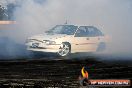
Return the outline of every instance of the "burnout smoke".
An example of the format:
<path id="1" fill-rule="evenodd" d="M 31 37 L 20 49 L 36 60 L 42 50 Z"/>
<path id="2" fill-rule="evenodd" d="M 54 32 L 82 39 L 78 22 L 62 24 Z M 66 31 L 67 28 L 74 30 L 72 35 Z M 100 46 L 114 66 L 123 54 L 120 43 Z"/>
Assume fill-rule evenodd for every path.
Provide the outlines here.
<path id="1" fill-rule="evenodd" d="M 17 21 L 17 23 L 15 26 L 11 28 L 6 28 L 9 30 L 3 30 L 1 26 L 0 27 L 1 35 L 6 36 L 19 43 L 24 44 L 27 37 L 29 37 L 36 34 L 42 33 L 46 30 L 53 27 L 54 25 L 59 24 L 63 24 L 67 19 L 68 23 L 68 24 L 93 25 L 100 29 L 107 35 L 107 33 L 110 37 L 110 41 L 109 44 L 105 53 L 108 54 L 114 54 L 123 55 L 121 54 L 132 56 L 132 41 L 131 37 L 132 29 L 131 22 L 132 24 L 132 16 L 131 18 L 132 13 L 131 8 L 132 10 L 132 1 L 130 0 L 83 0 L 85 1 L 79 0 L 5 0 L 1 0 L 0 3 L 2 3 L 2 5 L 6 7 L 9 3 L 13 3 L 18 5 L 17 6 L 14 10 L 14 15 L 13 19 Z"/>

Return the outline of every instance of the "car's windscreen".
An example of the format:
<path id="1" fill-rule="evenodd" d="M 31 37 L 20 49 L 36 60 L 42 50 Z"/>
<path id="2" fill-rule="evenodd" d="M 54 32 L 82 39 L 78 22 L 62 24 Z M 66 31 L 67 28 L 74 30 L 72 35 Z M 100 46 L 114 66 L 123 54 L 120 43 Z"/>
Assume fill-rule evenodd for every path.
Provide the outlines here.
<path id="1" fill-rule="evenodd" d="M 54 27 L 48 31 L 46 31 L 46 33 L 51 34 L 62 34 L 73 35 L 77 29 L 77 26 L 71 25 L 58 25 Z"/>

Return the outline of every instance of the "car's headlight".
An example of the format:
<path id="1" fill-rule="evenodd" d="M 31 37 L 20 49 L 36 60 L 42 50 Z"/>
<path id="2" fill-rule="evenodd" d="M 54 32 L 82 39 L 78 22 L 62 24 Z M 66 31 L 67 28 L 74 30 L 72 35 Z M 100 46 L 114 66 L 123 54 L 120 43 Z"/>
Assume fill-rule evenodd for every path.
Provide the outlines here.
<path id="1" fill-rule="evenodd" d="M 43 40 L 44 43 L 48 45 L 56 44 L 56 42 L 54 41 L 47 40 Z"/>

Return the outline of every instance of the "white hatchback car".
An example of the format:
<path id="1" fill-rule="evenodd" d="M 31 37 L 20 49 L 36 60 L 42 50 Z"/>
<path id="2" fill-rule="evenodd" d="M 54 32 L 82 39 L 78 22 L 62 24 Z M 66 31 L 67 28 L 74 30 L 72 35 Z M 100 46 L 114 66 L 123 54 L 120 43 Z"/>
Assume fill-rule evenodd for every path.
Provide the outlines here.
<path id="1" fill-rule="evenodd" d="M 70 53 L 83 52 L 90 52 L 103 51 L 105 49 L 106 45 L 107 39 L 102 32 L 95 27 L 93 26 L 78 26 L 80 27 L 73 25 L 57 25 L 51 29 L 43 34 L 38 35 L 34 36 L 31 37 L 27 39 L 26 43 L 27 47 L 27 51 L 28 50 L 36 52 L 49 52 L 56 53 L 61 56 L 66 56 L 70 54 Z"/>

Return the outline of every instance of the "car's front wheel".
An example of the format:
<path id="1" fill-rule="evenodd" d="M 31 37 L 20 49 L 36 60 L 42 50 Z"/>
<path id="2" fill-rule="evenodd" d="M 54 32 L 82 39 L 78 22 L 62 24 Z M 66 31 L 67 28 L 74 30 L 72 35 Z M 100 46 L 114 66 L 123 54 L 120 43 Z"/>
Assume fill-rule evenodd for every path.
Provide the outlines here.
<path id="1" fill-rule="evenodd" d="M 71 48 L 70 44 L 67 42 L 63 42 L 65 43 L 62 43 L 60 47 L 58 52 L 59 56 L 64 56 L 62 57 L 67 56 L 70 54 Z"/>

